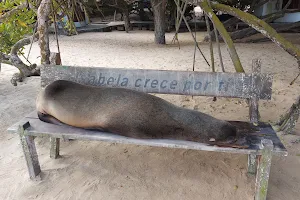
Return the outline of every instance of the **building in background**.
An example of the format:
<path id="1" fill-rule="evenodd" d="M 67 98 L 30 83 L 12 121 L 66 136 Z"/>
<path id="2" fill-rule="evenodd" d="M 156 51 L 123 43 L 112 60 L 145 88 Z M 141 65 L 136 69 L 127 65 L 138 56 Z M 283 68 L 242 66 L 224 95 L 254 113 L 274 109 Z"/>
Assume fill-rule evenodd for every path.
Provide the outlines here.
<path id="1" fill-rule="evenodd" d="M 260 17 L 273 13 L 281 11 L 284 6 L 286 5 L 289 0 L 270 0 L 270 1 L 257 9 L 254 12 L 256 16 Z M 274 21 L 275 22 L 281 22 L 285 23 L 296 22 L 300 21 L 300 0 L 292 0 L 292 1 L 287 11 L 284 16 Z"/>
<path id="2" fill-rule="evenodd" d="M 285 13 L 284 17 L 280 18 L 274 21 L 277 22 L 296 22 L 300 21 L 300 1 L 298 0 L 292 0 L 292 2 L 288 8 L 288 12 L 286 13 Z M 288 1 L 289 0 L 283 0 L 283 5 L 285 5 Z"/>

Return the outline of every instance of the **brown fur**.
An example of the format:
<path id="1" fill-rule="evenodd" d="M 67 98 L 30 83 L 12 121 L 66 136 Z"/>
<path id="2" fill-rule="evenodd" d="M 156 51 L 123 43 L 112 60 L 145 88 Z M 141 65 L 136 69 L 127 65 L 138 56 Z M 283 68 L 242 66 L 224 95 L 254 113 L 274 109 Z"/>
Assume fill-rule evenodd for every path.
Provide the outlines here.
<path id="1" fill-rule="evenodd" d="M 59 80 L 50 84 L 43 90 L 39 94 L 37 100 L 37 110 L 39 114 L 39 118 L 44 121 L 57 124 L 62 123 L 76 127 L 85 128 L 93 128 L 105 130 L 117 134 L 134 138 L 161 138 L 178 139 L 203 142 L 207 142 L 211 137 L 217 140 L 224 140 L 231 136 L 236 136 L 236 130 L 234 126 L 225 121 L 219 120 L 203 113 L 179 107 L 176 106 L 162 99 L 152 95 L 127 89 L 119 88 L 112 88 L 87 86 L 68 81 Z"/>

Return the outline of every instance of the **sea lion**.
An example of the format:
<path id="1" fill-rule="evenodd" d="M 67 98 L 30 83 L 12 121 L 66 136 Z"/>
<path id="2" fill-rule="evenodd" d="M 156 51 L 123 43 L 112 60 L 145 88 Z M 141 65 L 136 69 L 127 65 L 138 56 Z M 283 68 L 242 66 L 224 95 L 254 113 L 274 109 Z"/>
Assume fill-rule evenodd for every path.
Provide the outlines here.
<path id="1" fill-rule="evenodd" d="M 50 123 L 59 124 L 65 124 L 76 127 L 88 129 L 98 129 L 124 136 L 142 139 L 160 138 L 176 139 L 200 142 L 208 142 L 212 137 L 217 141 L 224 140 L 231 136 L 236 136 L 236 128 L 228 122 L 220 120 L 206 114 L 192 110 L 176 106 L 160 98 L 153 95 L 128 89 L 122 88 L 94 87 L 63 80 L 58 80 L 50 84 L 37 95 L 36 106 L 40 120 Z"/>

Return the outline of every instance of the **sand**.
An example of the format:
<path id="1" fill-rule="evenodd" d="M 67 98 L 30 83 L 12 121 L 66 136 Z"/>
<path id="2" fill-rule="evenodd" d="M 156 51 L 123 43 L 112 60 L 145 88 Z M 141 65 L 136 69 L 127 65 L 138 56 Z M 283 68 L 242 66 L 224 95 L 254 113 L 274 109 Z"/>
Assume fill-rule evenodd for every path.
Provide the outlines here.
<path id="1" fill-rule="evenodd" d="M 0 199 L 18 200 L 27 199 L 103 199 L 107 200 L 162 199 L 210 199 L 214 200 L 227 199 L 253 199 L 255 184 L 255 177 L 247 175 L 247 156 L 243 155 L 150 147 L 130 145 L 113 144 L 101 142 L 79 141 L 61 142 L 61 158 L 54 160 L 50 159 L 48 138 L 37 138 L 37 148 L 42 170 L 42 182 L 29 181 L 26 165 L 18 136 L 7 133 L 6 129 L 27 114 L 35 109 L 35 98 L 39 88 L 40 81 L 39 77 L 32 77 L 15 87 L 10 84 L 11 75 L 18 71 L 13 67 L 3 64 L 0 77 Z M 192 70 L 194 45 L 188 32 L 180 34 L 181 49 L 174 45 L 158 46 L 153 43 L 153 32 L 141 31 L 134 31 L 128 34 L 116 31 L 108 33 L 87 33 L 72 37 L 60 36 L 60 46 L 63 64 L 67 65 L 158 69 L 181 70 Z M 288 85 L 299 71 L 294 58 L 270 42 L 258 44 L 244 44 L 239 42 L 236 46 L 246 72 L 250 72 L 252 59 L 259 57 L 262 61 L 262 72 L 275 73 L 272 100 L 260 102 L 261 117 L 263 121 L 276 121 L 291 105 L 300 93 L 300 79 L 292 86 Z M 273 157 L 268 194 L 268 199 L 275 200 L 295 200 L 300 198 L 300 144 L 291 143 L 300 137 L 300 123 L 298 123 L 294 135 L 287 135 L 279 134 L 289 153 L 289 157 Z M 158 95 L 177 105 L 201 111 L 221 119 L 234 120 L 248 120 L 248 109 L 244 100 L 220 98 L 214 103 L 211 98 L 203 97 L 188 97 L 176 95 Z M 196 71 L 211 71 L 197 51 Z M 221 45 L 227 71 L 234 71 L 229 55 L 224 44 Z M 35 42 L 30 57 L 31 62 L 38 62 L 39 49 Z M 200 44 L 204 53 L 208 58 L 209 52 L 207 44 Z M 51 51 L 57 51 L 53 37 L 51 35 Z M 167 37 L 168 44 L 172 40 L 173 34 L 169 33 Z M 203 38 L 204 33 L 198 33 L 198 39 Z M 219 72 L 220 66 L 216 65 Z"/>

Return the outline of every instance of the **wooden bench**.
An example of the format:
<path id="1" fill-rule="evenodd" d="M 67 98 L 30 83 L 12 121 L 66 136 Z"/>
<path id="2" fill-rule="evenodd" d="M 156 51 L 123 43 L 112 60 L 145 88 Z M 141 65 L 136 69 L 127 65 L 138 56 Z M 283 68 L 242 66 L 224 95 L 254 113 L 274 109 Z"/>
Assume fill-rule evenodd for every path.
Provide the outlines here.
<path id="1" fill-rule="evenodd" d="M 135 139 L 92 130 L 88 130 L 67 126 L 61 126 L 45 123 L 39 120 L 35 111 L 8 129 L 8 131 L 19 134 L 28 168 L 29 174 L 31 179 L 35 179 L 39 177 L 41 171 L 34 141 L 34 138 L 38 136 L 46 136 L 50 137 L 51 146 L 50 155 L 51 158 L 57 158 L 59 154 L 59 147 L 60 139 L 93 140 L 105 141 L 109 142 L 162 147 L 190 149 L 209 151 L 248 154 L 248 173 L 257 175 L 255 199 L 266 199 L 271 161 L 272 155 L 287 156 L 287 151 L 275 132 L 270 125 L 259 121 L 258 100 L 271 100 L 273 75 L 260 73 L 260 62 L 256 60 L 253 65 L 253 72 L 249 74 L 241 73 L 217 73 L 201 72 L 173 71 L 130 69 L 104 68 L 78 67 L 49 65 L 47 66 L 41 66 L 41 87 L 44 87 L 56 80 L 68 80 L 88 85 L 112 87 L 124 87 L 144 92 L 151 93 L 205 96 L 236 98 L 248 99 L 249 107 L 250 122 L 234 121 L 229 122 L 237 126 L 238 131 L 241 136 L 235 143 L 228 146 L 220 144 L 208 144 L 186 141 L 163 139 Z"/>

